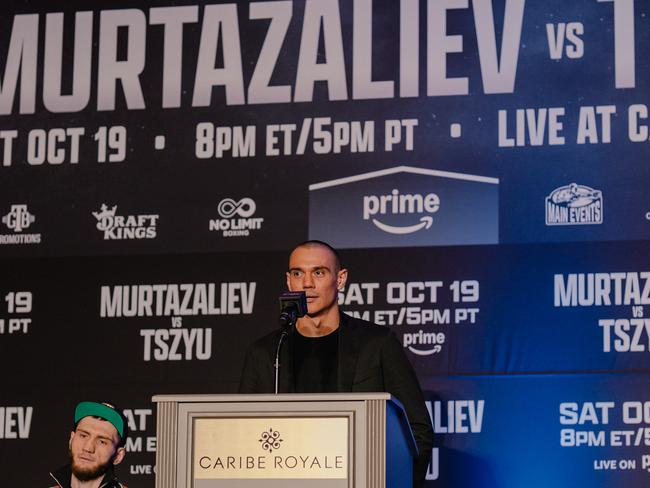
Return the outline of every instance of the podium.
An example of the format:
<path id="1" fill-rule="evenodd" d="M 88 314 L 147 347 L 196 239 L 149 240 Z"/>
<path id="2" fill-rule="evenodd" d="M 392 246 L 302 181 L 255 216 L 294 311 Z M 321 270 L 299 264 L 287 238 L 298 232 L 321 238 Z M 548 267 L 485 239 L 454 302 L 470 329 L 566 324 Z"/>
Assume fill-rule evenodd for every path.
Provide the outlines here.
<path id="1" fill-rule="evenodd" d="M 388 393 L 332 393 L 328 394 L 291 394 L 195 395 L 157 395 L 152 398 L 157 407 L 156 488 L 409 488 L 412 484 L 412 459 L 417 450 L 403 406 Z"/>

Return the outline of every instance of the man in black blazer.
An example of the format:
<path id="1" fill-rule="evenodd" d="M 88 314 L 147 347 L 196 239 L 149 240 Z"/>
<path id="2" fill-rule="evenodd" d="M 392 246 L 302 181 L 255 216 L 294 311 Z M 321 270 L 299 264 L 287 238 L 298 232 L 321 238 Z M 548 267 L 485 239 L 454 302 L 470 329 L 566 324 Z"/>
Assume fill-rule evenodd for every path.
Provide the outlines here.
<path id="1" fill-rule="evenodd" d="M 433 441 L 433 429 L 417 378 L 399 342 L 389 329 L 344 315 L 338 308 L 338 290 L 344 288 L 349 271 L 342 268 L 338 252 L 322 241 L 308 241 L 297 246 L 290 255 L 287 283 L 289 291 L 306 291 L 308 313 L 296 322 L 296 333 L 290 334 L 286 345 L 281 349 L 279 391 L 284 393 L 301 392 L 389 392 L 404 405 L 419 451 L 414 463 L 413 487 L 422 487 L 430 458 Z M 281 331 L 277 330 L 257 340 L 247 350 L 239 388 L 240 393 L 274 393 L 275 374 L 274 369 L 275 355 Z"/>

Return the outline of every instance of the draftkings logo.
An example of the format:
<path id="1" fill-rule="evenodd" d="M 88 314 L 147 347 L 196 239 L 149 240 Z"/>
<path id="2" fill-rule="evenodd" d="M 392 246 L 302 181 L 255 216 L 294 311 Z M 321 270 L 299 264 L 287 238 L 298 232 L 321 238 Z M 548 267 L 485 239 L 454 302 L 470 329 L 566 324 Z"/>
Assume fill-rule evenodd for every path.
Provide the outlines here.
<path id="1" fill-rule="evenodd" d="M 126 215 L 128 216 L 117 215 L 117 205 L 110 208 L 103 203 L 99 212 L 91 212 L 97 221 L 96 228 L 102 232 L 105 240 L 147 239 L 152 239 L 156 237 L 157 233 L 157 222 L 160 216 L 155 214 L 139 215 Z"/>
<path id="2" fill-rule="evenodd" d="M 572 183 L 569 185 L 557 188 L 545 199 L 546 205 L 546 226 L 563 225 L 578 225 L 599 224 L 603 224 L 603 199 L 602 192 L 586 186 Z"/>
<path id="3" fill-rule="evenodd" d="M 6 215 L 2 216 L 2 223 L 14 233 L 8 234 L 0 235 L 0 245 L 11 244 L 37 244 L 41 242 L 41 234 L 34 234 L 22 233 L 27 229 L 36 221 L 36 217 L 28 211 L 27 205 L 23 204 L 15 204 L 10 207 L 10 211 Z"/>
<path id="4" fill-rule="evenodd" d="M 211 219 L 209 222 L 209 230 L 221 232 L 223 237 L 245 237 L 250 235 L 251 231 L 256 231 L 261 229 L 264 219 L 260 217 L 253 217 L 257 209 L 255 201 L 250 198 L 246 197 L 237 201 L 230 198 L 226 198 L 220 201 L 217 208 L 218 213 L 221 218 L 217 219 Z"/>

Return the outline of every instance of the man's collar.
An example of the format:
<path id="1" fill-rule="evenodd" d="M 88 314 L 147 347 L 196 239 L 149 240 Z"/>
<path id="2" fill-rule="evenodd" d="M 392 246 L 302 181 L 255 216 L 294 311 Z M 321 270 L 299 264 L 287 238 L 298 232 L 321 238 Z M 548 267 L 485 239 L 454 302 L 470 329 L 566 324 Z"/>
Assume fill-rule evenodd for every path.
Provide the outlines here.
<path id="1" fill-rule="evenodd" d="M 57 485 L 63 488 L 70 488 L 71 478 L 71 468 L 69 464 L 60 468 L 53 472 L 50 472 L 50 477 L 56 481 Z"/>
<path id="2" fill-rule="evenodd" d="M 61 488 L 71 488 L 71 481 L 72 473 L 70 465 L 66 465 L 53 472 L 50 473 L 51 478 L 54 479 Z M 109 469 L 104 476 L 99 486 L 101 487 L 109 485 L 110 482 L 116 480 L 116 476 L 113 470 Z"/>

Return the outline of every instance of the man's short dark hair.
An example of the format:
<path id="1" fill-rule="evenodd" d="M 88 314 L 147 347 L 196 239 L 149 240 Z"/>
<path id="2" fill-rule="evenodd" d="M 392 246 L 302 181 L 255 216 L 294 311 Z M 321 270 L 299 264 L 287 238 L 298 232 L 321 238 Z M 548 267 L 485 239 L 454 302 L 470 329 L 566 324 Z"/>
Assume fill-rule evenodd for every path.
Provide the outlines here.
<path id="1" fill-rule="evenodd" d="M 334 255 L 335 259 L 335 263 L 337 267 L 337 271 L 343 269 L 342 261 L 339 252 L 333 247 L 329 244 L 323 241 L 317 240 L 307 240 L 295 246 L 292 252 L 301 247 L 314 247 L 319 246 L 324 247 L 330 251 Z"/>

